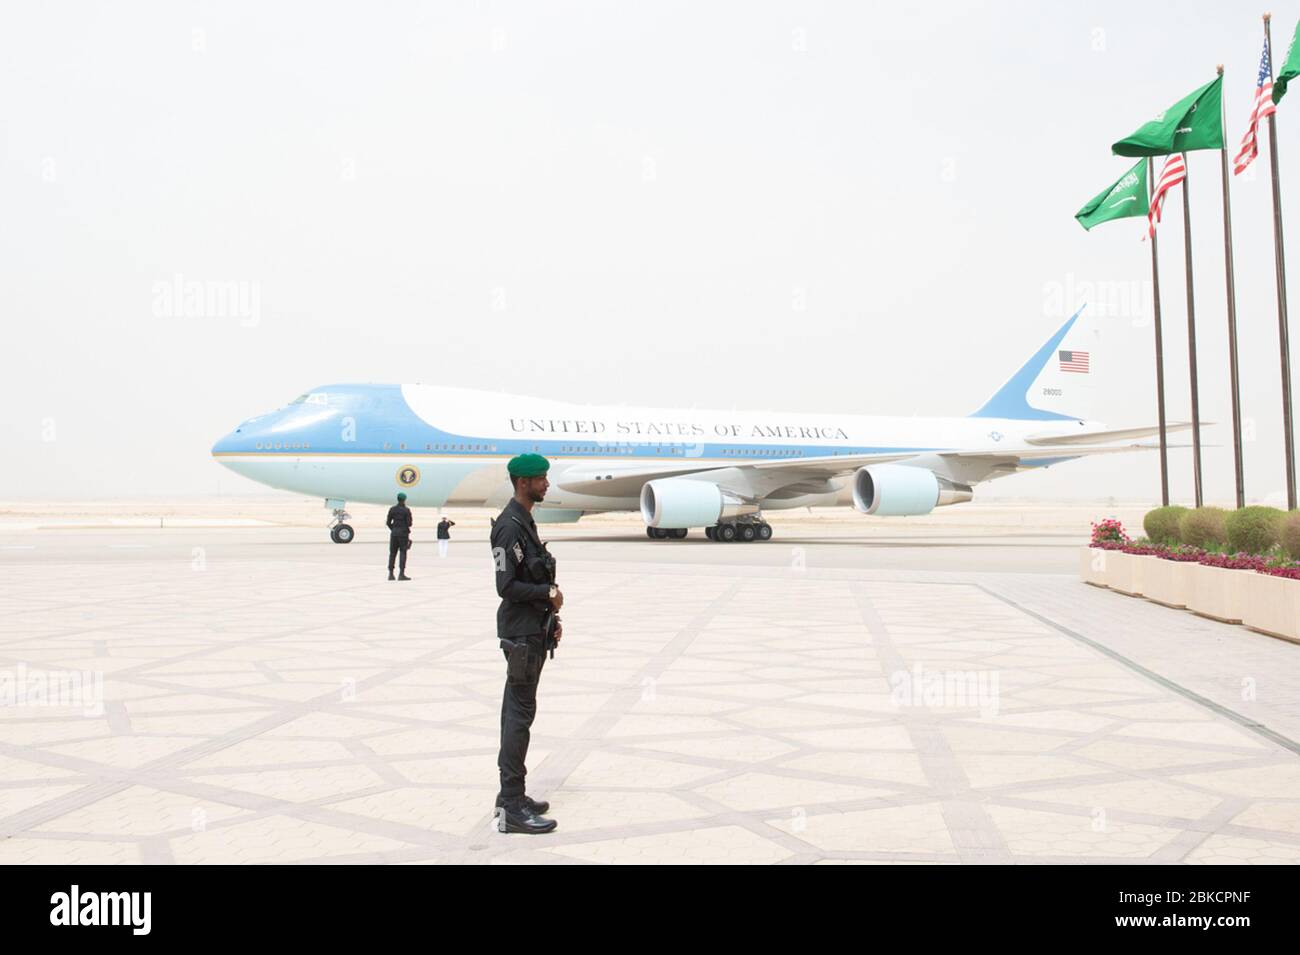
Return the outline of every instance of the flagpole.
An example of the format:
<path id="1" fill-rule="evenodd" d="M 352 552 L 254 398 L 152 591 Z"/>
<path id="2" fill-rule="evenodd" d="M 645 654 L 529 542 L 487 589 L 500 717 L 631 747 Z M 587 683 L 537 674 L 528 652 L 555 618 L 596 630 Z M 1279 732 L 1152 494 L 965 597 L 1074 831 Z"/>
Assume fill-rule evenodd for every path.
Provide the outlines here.
<path id="1" fill-rule="evenodd" d="M 1153 300 L 1156 370 L 1157 402 L 1159 433 L 1161 493 L 1163 506 L 1169 506 L 1169 490 L 1167 456 L 1167 445 L 1161 303 L 1160 297 L 1157 240 L 1154 233 L 1150 236 L 1151 244 L 1151 264 L 1153 280 Z M 1147 156 L 1147 177 L 1148 207 L 1154 187 L 1154 159 Z"/>
<path id="2" fill-rule="evenodd" d="M 1188 338 L 1194 477 L 1194 503 L 1199 509 L 1203 504 L 1199 418 L 1199 403 L 1195 327 L 1195 317 L 1190 212 L 1188 193 L 1189 172 L 1186 153 L 1183 153 L 1184 177 L 1181 187 L 1184 219 L 1186 292 L 1186 300 L 1188 324 Z"/>
<path id="3" fill-rule="evenodd" d="M 1231 398 L 1236 506 L 1239 510 L 1245 506 L 1243 456 L 1241 433 L 1241 418 L 1235 288 L 1235 276 L 1232 243 L 1229 171 L 1225 137 L 1220 150 L 1222 187 L 1228 334 Z M 1223 77 L 1224 69 L 1221 63 L 1217 68 L 1218 76 Z M 1221 99 L 1221 127 L 1223 122 Z"/>
<path id="4" fill-rule="evenodd" d="M 1275 255 L 1275 266 L 1278 312 L 1282 391 L 1287 503 L 1288 510 L 1296 510 L 1297 503 L 1295 457 L 1290 368 L 1290 355 L 1284 249 L 1275 115 L 1271 112 L 1268 118 Z M 1271 13 L 1263 16 L 1269 63 L 1270 83 L 1273 78 L 1271 35 Z"/>

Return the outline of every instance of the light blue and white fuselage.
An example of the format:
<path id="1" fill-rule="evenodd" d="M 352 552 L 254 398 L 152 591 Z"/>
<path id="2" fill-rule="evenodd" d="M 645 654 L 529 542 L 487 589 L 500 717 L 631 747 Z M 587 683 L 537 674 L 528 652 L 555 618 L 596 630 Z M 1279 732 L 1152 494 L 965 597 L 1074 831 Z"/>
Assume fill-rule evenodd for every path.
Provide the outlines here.
<path id="1" fill-rule="evenodd" d="M 1069 344 L 1077 313 L 978 411 L 963 417 L 889 417 L 842 414 L 770 413 L 581 405 L 507 394 L 428 385 L 339 384 L 320 387 L 276 411 L 249 419 L 216 443 L 211 453 L 226 467 L 267 486 L 325 498 L 341 523 L 345 502 L 389 503 L 404 490 L 412 507 L 503 506 L 512 493 L 504 465 L 514 454 L 537 451 L 551 460 L 549 494 L 533 512 L 539 521 L 572 521 L 592 512 L 641 511 L 651 537 L 684 536 L 686 527 L 707 527 L 712 539 L 766 539 L 772 533 L 761 512 L 795 507 L 844 505 L 881 516 L 918 514 L 971 499 L 973 485 L 1010 473 L 1093 454 L 1147 447 L 1102 443 L 1150 435 L 1154 427 L 1106 431 L 1103 425 L 1065 412 L 1086 403 L 1087 376 L 1064 370 L 1057 353 Z M 351 540 L 351 529 L 343 525 L 331 533 L 337 541 Z"/>

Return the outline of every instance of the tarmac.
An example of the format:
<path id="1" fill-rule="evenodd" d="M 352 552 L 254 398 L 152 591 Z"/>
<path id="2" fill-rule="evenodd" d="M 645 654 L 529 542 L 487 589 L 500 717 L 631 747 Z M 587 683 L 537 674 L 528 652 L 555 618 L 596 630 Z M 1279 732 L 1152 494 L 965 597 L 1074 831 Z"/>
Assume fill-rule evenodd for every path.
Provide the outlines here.
<path id="1" fill-rule="evenodd" d="M 650 541 L 633 515 L 546 526 L 566 595 L 564 643 L 542 673 L 528 791 L 549 801 L 560 828 L 548 836 L 503 835 L 490 829 L 503 664 L 496 642 L 486 511 L 459 511 L 448 558 L 437 557 L 433 514 L 419 511 L 408 582 L 387 582 L 382 508 L 354 508 L 355 543 L 330 544 L 321 505 L 287 495 L 267 500 L 0 507 L 0 863 L 47 863 L 1294 863 L 1300 855 L 1300 646 L 1082 584 L 1074 572 L 1090 519 L 1114 515 L 1136 525 L 1141 505 L 959 505 L 923 518 L 886 522 L 843 511 L 769 515 L 776 534 L 771 542 Z"/>

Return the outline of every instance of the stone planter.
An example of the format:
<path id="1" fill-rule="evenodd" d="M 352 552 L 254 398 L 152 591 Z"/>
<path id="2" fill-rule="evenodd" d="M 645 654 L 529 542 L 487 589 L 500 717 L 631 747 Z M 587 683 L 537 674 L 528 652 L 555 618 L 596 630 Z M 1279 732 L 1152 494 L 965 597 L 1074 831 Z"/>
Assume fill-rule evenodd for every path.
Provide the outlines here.
<path id="1" fill-rule="evenodd" d="M 1219 568 L 1190 561 L 1167 560 L 1156 556 L 1127 554 L 1120 551 L 1083 546 L 1079 553 L 1079 574 L 1084 582 L 1131 596 L 1144 596 L 1157 603 L 1176 609 L 1186 609 L 1202 616 L 1232 624 L 1242 624 L 1251 629 L 1300 644 L 1300 580 L 1259 573 L 1251 570 Z"/>
<path id="2" fill-rule="evenodd" d="M 1177 561 L 1152 556 L 1136 558 L 1141 561 L 1141 585 L 1143 595 L 1155 602 L 1178 609 L 1186 607 L 1189 601 L 1193 583 L 1193 568 L 1199 566 L 1195 562 Z"/>
<path id="3" fill-rule="evenodd" d="M 1109 565 L 1109 558 L 1113 552 L 1089 546 L 1080 548 L 1079 563 L 1080 578 L 1087 583 L 1102 587 L 1108 587 L 1106 570 Z"/>
<path id="4" fill-rule="evenodd" d="M 1272 635 L 1300 642 L 1300 580 L 1286 578 L 1248 571 L 1241 573 L 1245 579 L 1242 583 L 1242 621 L 1245 626 Z"/>
<path id="5" fill-rule="evenodd" d="M 1106 552 L 1106 581 L 1110 589 L 1132 596 L 1143 596 L 1143 566 L 1146 562 L 1157 559 L 1144 556 L 1132 555 L 1113 550 Z"/>
<path id="6" fill-rule="evenodd" d="M 1245 591 L 1245 581 L 1241 578 L 1247 574 L 1254 574 L 1253 570 L 1231 570 L 1221 567 L 1210 567 L 1204 564 L 1192 564 L 1192 578 L 1191 589 L 1187 596 L 1187 609 L 1211 620 L 1221 620 L 1227 624 L 1240 624 L 1242 620 L 1242 596 Z"/>
<path id="7" fill-rule="evenodd" d="M 1242 622 L 1243 597 L 1248 583 L 1240 578 L 1255 573 L 1249 570 L 1229 569 L 1198 564 L 1193 564 L 1187 608 L 1199 615 L 1224 622 L 1238 624 Z"/>

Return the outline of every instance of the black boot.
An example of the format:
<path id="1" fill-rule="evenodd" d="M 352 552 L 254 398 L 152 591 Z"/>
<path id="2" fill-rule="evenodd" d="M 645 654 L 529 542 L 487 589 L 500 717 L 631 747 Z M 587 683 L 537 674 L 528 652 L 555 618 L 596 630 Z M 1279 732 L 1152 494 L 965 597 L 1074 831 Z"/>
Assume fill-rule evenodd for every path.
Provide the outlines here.
<path id="1" fill-rule="evenodd" d="M 396 580 L 396 578 L 392 570 L 390 570 L 388 574 L 388 580 L 391 581 Z"/>
<path id="2" fill-rule="evenodd" d="M 494 815 L 497 831 L 532 834 L 544 834 L 555 830 L 557 824 L 555 820 L 544 817 L 533 812 L 524 801 L 520 799 L 495 808 Z"/>
<path id="3" fill-rule="evenodd" d="M 523 805 L 534 815 L 541 816 L 548 812 L 550 807 L 549 802 L 535 800 L 525 794 L 522 798 Z M 504 804 L 499 796 L 494 806 L 499 810 Z"/>
<path id="4" fill-rule="evenodd" d="M 406 575 L 404 571 L 402 571 L 397 579 L 400 581 L 408 581 L 412 579 Z"/>

